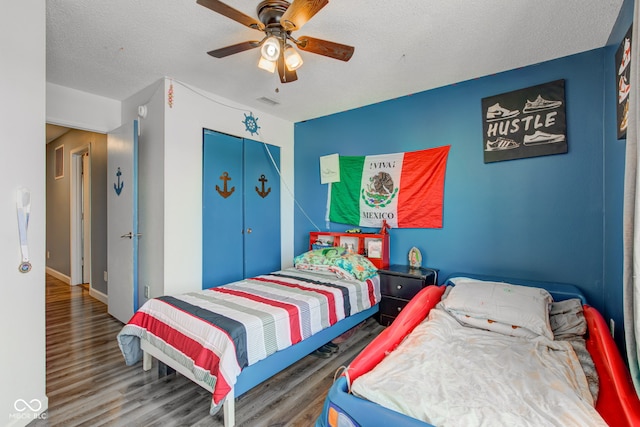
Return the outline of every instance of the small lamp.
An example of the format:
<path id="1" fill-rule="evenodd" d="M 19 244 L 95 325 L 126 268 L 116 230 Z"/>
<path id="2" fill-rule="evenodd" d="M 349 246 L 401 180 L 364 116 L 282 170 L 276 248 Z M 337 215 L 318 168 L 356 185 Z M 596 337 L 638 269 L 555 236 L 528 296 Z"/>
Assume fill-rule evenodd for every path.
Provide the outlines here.
<path id="1" fill-rule="evenodd" d="M 262 69 L 271 73 L 274 73 L 276 68 L 276 62 L 272 61 L 270 61 L 261 56 L 258 65 L 258 67 Z"/>
<path id="2" fill-rule="evenodd" d="M 303 61 L 299 53 L 291 46 L 287 44 L 285 48 L 284 55 L 285 64 L 290 71 L 293 71 L 299 68 L 303 63 Z"/>
<path id="3" fill-rule="evenodd" d="M 264 59 L 269 61 L 276 62 L 280 54 L 280 43 L 279 39 L 274 36 L 271 36 L 264 42 L 261 48 L 261 54 Z"/>

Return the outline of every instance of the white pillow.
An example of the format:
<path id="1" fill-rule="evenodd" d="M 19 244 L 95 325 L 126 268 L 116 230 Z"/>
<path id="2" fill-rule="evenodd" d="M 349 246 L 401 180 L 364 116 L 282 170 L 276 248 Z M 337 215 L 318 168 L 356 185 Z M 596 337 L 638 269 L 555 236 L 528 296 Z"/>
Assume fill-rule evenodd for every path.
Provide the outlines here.
<path id="1" fill-rule="evenodd" d="M 502 334 L 530 338 L 538 336 L 544 336 L 550 339 L 554 338 L 549 319 L 549 310 L 553 300 L 550 294 L 544 289 L 498 282 L 485 281 L 462 277 L 449 279 L 455 285 L 442 302 L 443 308 L 462 323 L 470 326 L 497 332 Z"/>

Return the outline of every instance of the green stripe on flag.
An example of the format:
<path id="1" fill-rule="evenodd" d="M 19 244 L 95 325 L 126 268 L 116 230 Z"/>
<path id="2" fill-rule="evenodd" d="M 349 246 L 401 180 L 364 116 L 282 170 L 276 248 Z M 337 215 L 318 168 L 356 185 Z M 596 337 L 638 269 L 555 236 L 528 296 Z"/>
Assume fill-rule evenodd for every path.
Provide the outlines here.
<path id="1" fill-rule="evenodd" d="M 331 199 L 329 220 L 333 222 L 358 225 L 360 221 L 359 201 L 360 197 L 362 173 L 364 165 L 365 156 L 339 156 L 340 174 L 340 181 L 339 185 L 331 184 Z"/>

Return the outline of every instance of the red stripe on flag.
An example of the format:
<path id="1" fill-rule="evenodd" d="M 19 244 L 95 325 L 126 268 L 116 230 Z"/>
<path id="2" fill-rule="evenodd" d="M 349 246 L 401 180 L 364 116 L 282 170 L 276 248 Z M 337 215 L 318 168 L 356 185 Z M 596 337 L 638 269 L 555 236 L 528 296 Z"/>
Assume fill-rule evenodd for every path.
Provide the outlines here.
<path id="1" fill-rule="evenodd" d="M 294 305 L 266 298 L 246 292 L 223 288 L 212 288 L 211 291 L 228 294 L 248 299 L 283 309 L 287 311 L 289 315 L 289 322 L 292 344 L 296 344 L 302 340 L 301 325 L 298 307 Z"/>
<path id="2" fill-rule="evenodd" d="M 219 372 L 220 358 L 216 353 L 200 344 L 200 343 L 178 331 L 160 320 L 147 313 L 138 311 L 127 324 L 139 326 L 160 339 L 170 346 L 181 352 L 186 356 L 193 361 L 194 365 L 208 371 L 217 379 L 215 385 L 213 395 L 213 400 L 216 405 L 229 393 L 231 387 Z M 228 336 L 224 330 L 216 328 L 224 333 L 229 338 L 231 345 L 234 345 L 233 340 Z M 176 309 L 197 318 L 190 313 L 173 306 Z M 208 322 L 211 326 L 216 326 Z"/>
<path id="3" fill-rule="evenodd" d="M 273 283 L 288 287 L 321 294 L 327 298 L 329 321 L 330 325 L 334 325 L 337 321 L 336 306 L 335 297 L 332 292 L 310 287 L 306 287 L 298 284 L 294 284 L 282 281 L 275 280 L 262 277 L 255 277 L 250 280 L 254 280 Z"/>
<path id="4" fill-rule="evenodd" d="M 450 146 L 445 146 L 431 149 L 409 152 L 404 154 L 397 208 L 399 228 L 442 228 L 444 184 L 447 160 Z"/>

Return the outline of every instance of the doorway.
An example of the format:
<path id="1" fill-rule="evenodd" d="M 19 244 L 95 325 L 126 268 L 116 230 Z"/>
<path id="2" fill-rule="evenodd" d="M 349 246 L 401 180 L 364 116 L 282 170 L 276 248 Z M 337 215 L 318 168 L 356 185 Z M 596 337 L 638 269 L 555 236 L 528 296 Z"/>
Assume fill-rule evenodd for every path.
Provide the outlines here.
<path id="1" fill-rule="evenodd" d="M 71 163 L 70 167 L 71 177 L 70 198 L 71 202 L 70 211 L 71 252 L 70 261 L 70 285 L 87 284 L 92 288 L 91 280 L 91 178 L 90 145 L 84 145 L 70 151 Z"/>
<path id="2" fill-rule="evenodd" d="M 70 285 L 89 284 L 90 295 L 106 304 L 107 300 L 107 189 L 107 134 L 72 128 L 65 128 L 66 132 L 60 135 L 52 134 L 50 140 L 49 129 L 53 125 L 47 124 L 47 229 L 46 233 L 47 257 L 46 272 Z M 64 146 L 64 174 L 60 178 L 55 177 L 55 149 Z"/>

